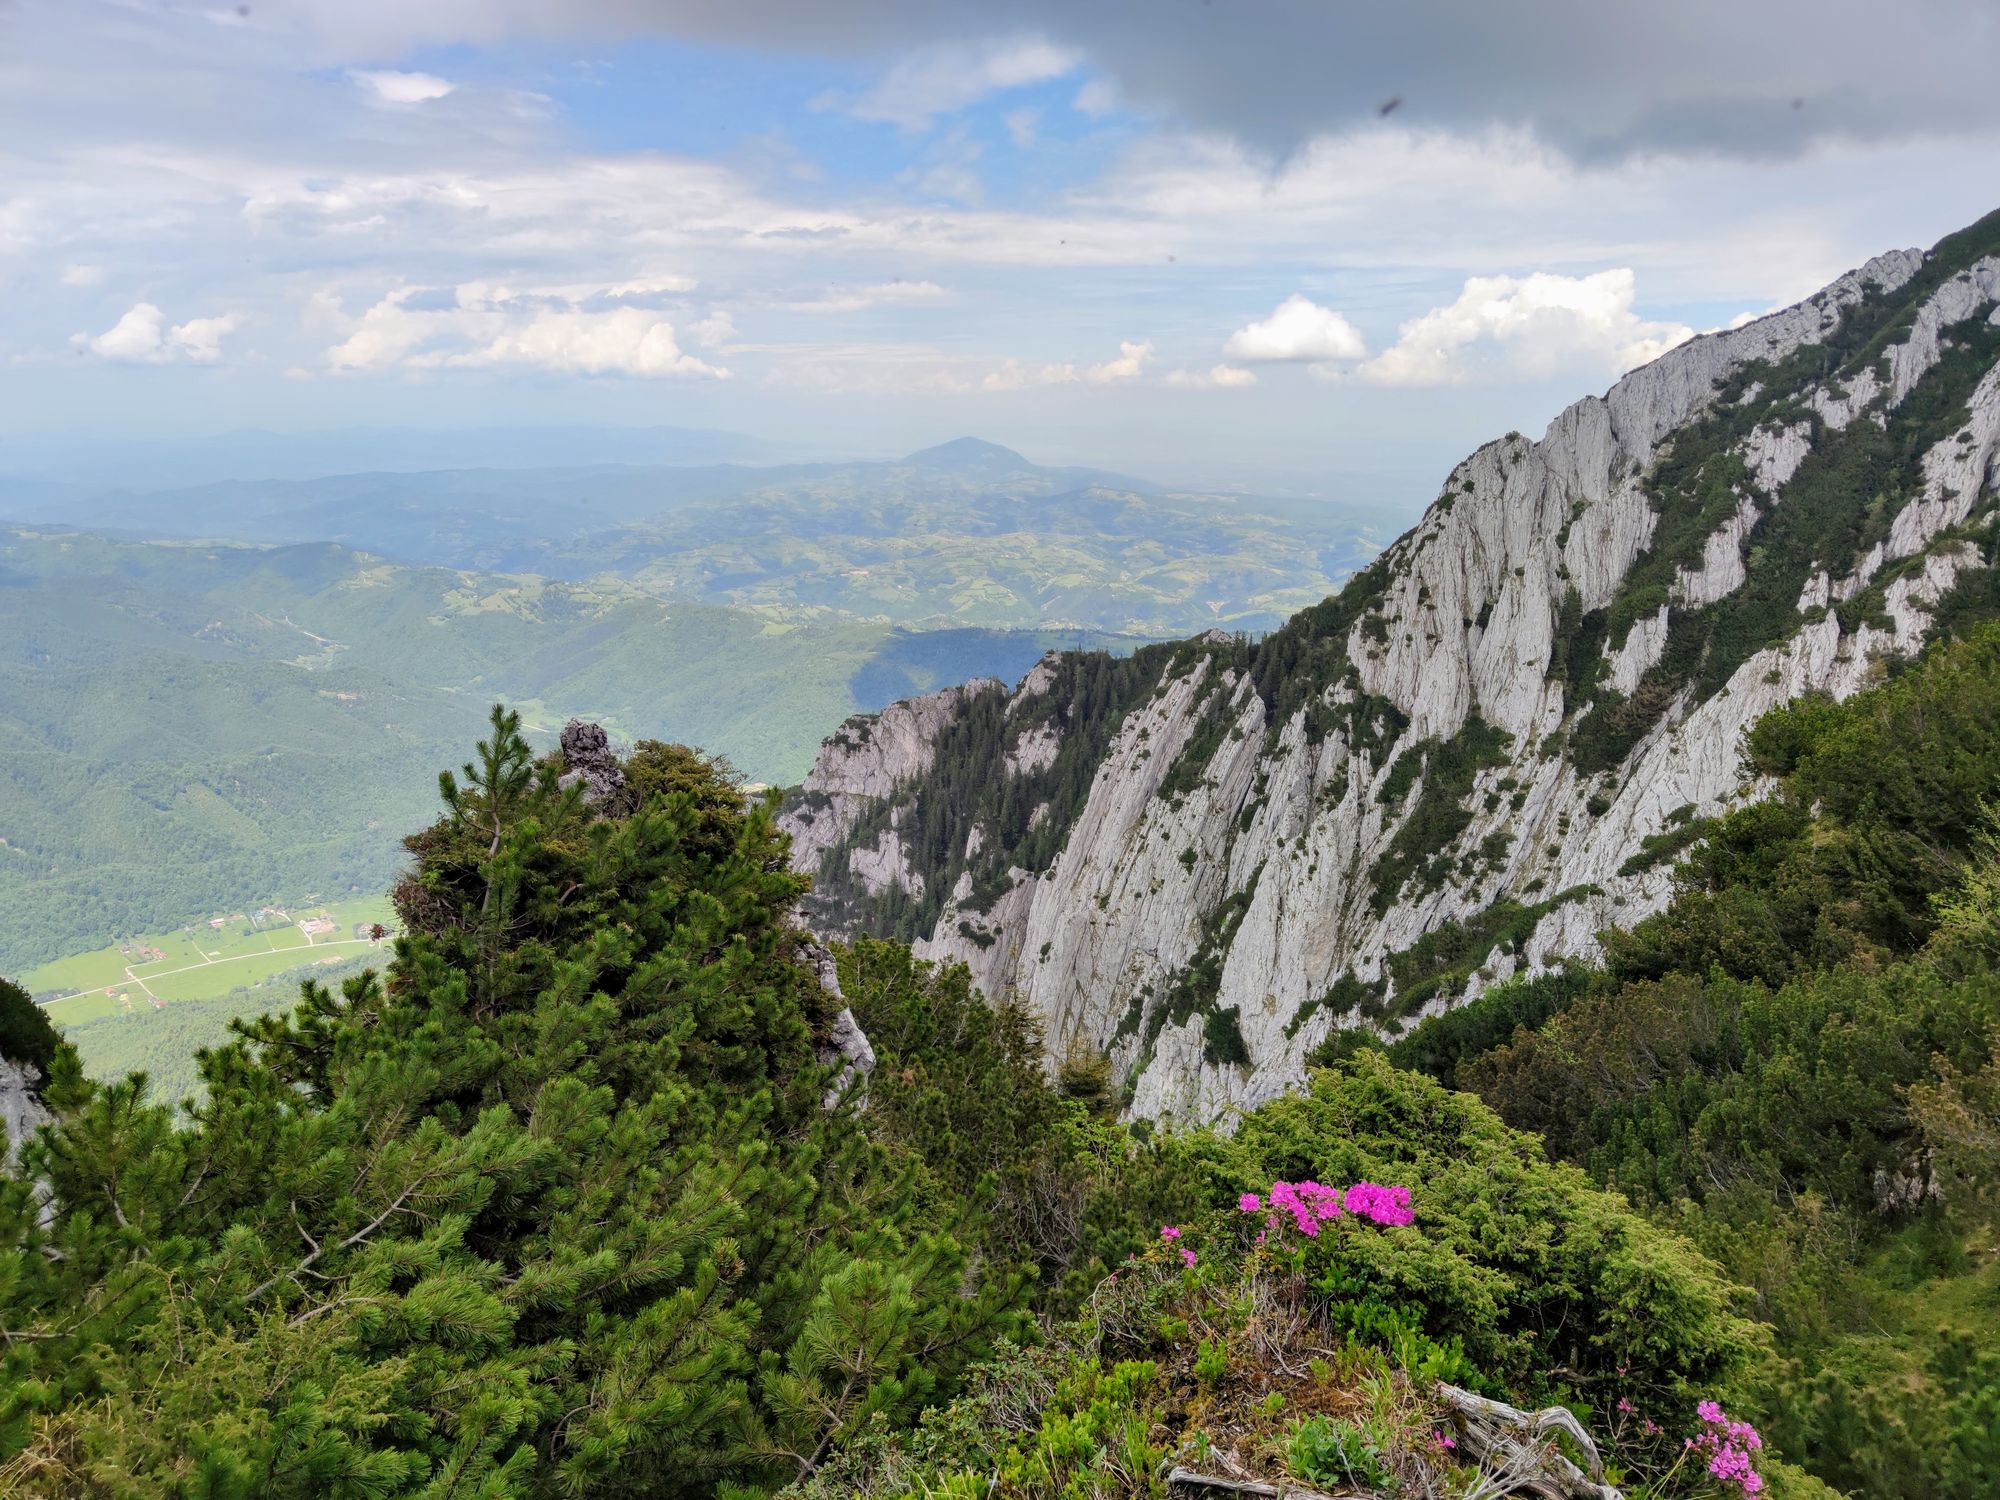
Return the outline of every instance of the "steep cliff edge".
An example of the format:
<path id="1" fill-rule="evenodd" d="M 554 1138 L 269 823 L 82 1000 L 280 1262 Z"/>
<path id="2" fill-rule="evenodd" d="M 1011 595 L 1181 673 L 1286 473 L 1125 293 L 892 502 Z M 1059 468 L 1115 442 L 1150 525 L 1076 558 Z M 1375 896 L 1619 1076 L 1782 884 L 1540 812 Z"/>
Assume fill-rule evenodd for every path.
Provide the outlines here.
<path id="1" fill-rule="evenodd" d="M 1556 417 L 1539 443 L 1512 433 L 1461 462 L 1421 521 L 1340 592 L 1257 643 L 1218 634 L 1125 657 L 1050 655 L 1012 691 L 977 683 L 844 725 L 786 816 L 799 866 L 815 874 L 818 922 L 916 938 L 923 953 L 964 959 L 989 997 L 1015 993 L 1041 1016 L 1058 1056 L 1080 1041 L 1110 1052 L 1138 1114 L 1212 1120 L 1290 1088 L 1333 1030 L 1365 1026 L 1390 1034 L 1508 974 L 1594 953 L 1599 929 L 1627 925 L 1664 903 L 1672 860 L 1699 818 L 1758 790 L 1740 777 L 1740 733 L 1771 706 L 1811 690 L 1844 697 L 1995 594 L 1995 481 L 2000 469 L 2000 213 L 1934 248 L 1881 255 L 1795 307 L 1679 347 Z"/>

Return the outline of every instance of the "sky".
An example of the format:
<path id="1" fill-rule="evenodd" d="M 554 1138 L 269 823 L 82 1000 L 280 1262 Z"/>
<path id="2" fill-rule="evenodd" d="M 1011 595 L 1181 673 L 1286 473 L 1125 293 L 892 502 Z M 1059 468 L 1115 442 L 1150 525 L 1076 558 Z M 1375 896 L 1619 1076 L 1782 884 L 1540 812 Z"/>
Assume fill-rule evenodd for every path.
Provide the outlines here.
<path id="1" fill-rule="evenodd" d="M 1419 505 L 1465 451 L 1510 429 L 1538 432 L 1559 409 L 1682 339 L 1790 303 L 1882 249 L 1925 244 L 2000 205 L 2000 6 L 1989 0 L 1691 0 L 1639 6 L 1592 0 L 1407 0 L 1396 6 L 1311 0 L 0 0 L 0 455 L 231 432 L 540 430 L 581 430 L 656 424 L 747 433 L 789 456 L 878 457 L 973 433 L 1049 462 L 1098 464 L 1174 482 Z"/>

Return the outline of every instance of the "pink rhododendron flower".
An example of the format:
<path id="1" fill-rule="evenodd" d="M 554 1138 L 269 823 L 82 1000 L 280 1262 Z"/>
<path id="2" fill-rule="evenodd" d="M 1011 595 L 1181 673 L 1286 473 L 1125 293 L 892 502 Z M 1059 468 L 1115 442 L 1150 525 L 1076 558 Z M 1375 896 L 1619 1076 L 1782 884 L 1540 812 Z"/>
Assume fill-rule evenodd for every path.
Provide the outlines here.
<path id="1" fill-rule="evenodd" d="M 1762 1477 L 1756 1473 L 1750 1454 L 1762 1447 L 1761 1436 L 1750 1423 L 1730 1420 L 1718 1402 L 1707 1400 L 1697 1404 L 1697 1414 L 1707 1429 L 1686 1441 L 1685 1448 L 1707 1454 L 1707 1472 L 1722 1484 L 1736 1487 L 1746 1496 L 1758 1495 L 1763 1487 Z"/>
<path id="2" fill-rule="evenodd" d="M 1348 1187 L 1344 1202 L 1345 1209 L 1350 1214 L 1385 1226 L 1408 1225 L 1414 1220 L 1408 1187 L 1385 1186 L 1363 1181 Z"/>
<path id="3" fill-rule="evenodd" d="M 1168 1225 L 1160 1227 L 1160 1235 L 1163 1240 L 1169 1242 L 1177 1240 L 1181 1234 L 1181 1230 L 1175 1226 Z"/>
<path id="4" fill-rule="evenodd" d="M 1184 1266 L 1191 1268 L 1197 1263 L 1197 1253 L 1191 1249 L 1183 1248 L 1181 1254 Z"/>
<path id="5" fill-rule="evenodd" d="M 1311 1181 L 1289 1182 L 1273 1182 L 1268 1198 L 1267 1230 L 1281 1227 L 1284 1217 L 1289 1217 L 1297 1231 L 1309 1238 L 1316 1238 L 1324 1226 L 1346 1215 L 1384 1226 L 1408 1225 L 1414 1220 L 1408 1187 L 1359 1182 L 1343 1190 Z M 1243 1193 L 1238 1200 L 1239 1211 L 1256 1212 L 1266 1206 L 1256 1193 Z"/>

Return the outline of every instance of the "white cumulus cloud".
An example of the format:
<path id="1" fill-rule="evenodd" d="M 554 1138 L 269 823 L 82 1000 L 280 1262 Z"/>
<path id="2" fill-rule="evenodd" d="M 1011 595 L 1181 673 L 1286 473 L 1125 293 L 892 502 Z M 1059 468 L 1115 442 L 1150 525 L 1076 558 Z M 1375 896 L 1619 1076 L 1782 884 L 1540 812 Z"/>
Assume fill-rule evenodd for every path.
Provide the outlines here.
<path id="1" fill-rule="evenodd" d="M 1035 386 L 1061 386 L 1082 384 L 1111 385 L 1127 383 L 1138 379 L 1155 352 L 1151 341 L 1125 341 L 1120 342 L 1118 357 L 1101 363 L 1081 366 L 1072 362 L 1055 362 L 1031 366 L 1011 357 L 982 378 L 981 386 L 988 391 L 1013 391 Z M 1168 383 L 1177 383 L 1169 376 Z"/>
<path id="2" fill-rule="evenodd" d="M 327 362 L 337 371 L 355 373 L 395 368 L 430 369 L 510 366 L 546 369 L 566 373 L 729 378 L 730 372 L 682 350 L 672 321 L 659 311 L 631 305 L 596 311 L 575 305 L 550 306 L 546 288 L 524 298 L 480 282 L 457 286 L 450 304 L 439 301 L 436 289 L 402 288 L 383 297 L 356 319 L 347 319 L 335 304 L 331 315 L 348 336 L 327 351 Z M 724 313 L 698 323 L 695 337 L 716 336 L 717 342 L 735 332 Z"/>
<path id="3" fill-rule="evenodd" d="M 111 328 L 99 335 L 77 334 L 74 341 L 103 358 L 127 363 L 163 363 L 179 359 L 211 363 L 220 357 L 220 340 L 240 325 L 240 319 L 234 314 L 197 318 L 170 327 L 159 307 L 141 301 L 128 310 Z"/>
<path id="4" fill-rule="evenodd" d="M 1228 358 L 1252 362 L 1309 362 L 1319 364 L 1362 359 L 1367 353 L 1364 339 L 1342 314 L 1295 293 L 1281 302 L 1268 317 L 1234 331 L 1223 348 Z"/>
<path id="5" fill-rule="evenodd" d="M 697 344 L 706 349 L 717 349 L 737 338 L 738 333 L 730 313 L 724 309 L 716 309 L 690 326 L 690 331 Z"/>
<path id="6" fill-rule="evenodd" d="M 1175 369 L 1165 377 L 1164 383 L 1170 387 L 1186 389 L 1232 389 L 1253 386 L 1258 382 L 1256 374 L 1248 369 L 1223 363 L 1206 370 Z"/>
<path id="7" fill-rule="evenodd" d="M 347 75 L 377 103 L 396 106 L 411 106 L 441 99 L 455 91 L 456 84 L 428 73 L 387 70 L 353 70 Z"/>
<path id="8" fill-rule="evenodd" d="M 192 319 L 171 329 L 168 336 L 169 347 L 187 358 L 203 362 L 212 362 L 220 357 L 220 340 L 239 326 L 239 320 L 233 313 L 218 316 Z"/>
<path id="9" fill-rule="evenodd" d="M 1152 342 L 1121 341 L 1119 358 L 1089 367 L 1083 377 L 1093 384 L 1113 384 L 1127 382 L 1137 378 L 1154 353 Z"/>
<path id="10" fill-rule="evenodd" d="M 729 372 L 681 351 L 671 321 L 657 313 L 633 306 L 605 312 L 542 311 L 526 322 L 506 328 L 482 347 L 453 355 L 428 357 L 429 361 L 456 366 L 522 365 L 569 373 L 596 374 L 616 373 L 638 376 L 695 375 L 726 379 Z"/>
<path id="11" fill-rule="evenodd" d="M 104 273 L 102 267 L 86 264 L 73 264 L 66 267 L 61 274 L 60 281 L 64 287 L 88 287 L 97 285 L 102 281 Z"/>
<path id="12" fill-rule="evenodd" d="M 1616 375 L 1647 362 L 1694 335 L 1685 324 L 1642 319 L 1633 309 L 1636 279 L 1630 268 L 1615 268 L 1580 277 L 1539 272 L 1525 277 L 1497 276 L 1468 278 L 1458 299 L 1402 324 L 1396 344 L 1357 369 L 1358 376 L 1375 384 L 1398 386 L 1439 385 L 1465 379 L 1481 361 L 1496 361 L 1504 372 L 1544 377 L 1566 368 L 1588 366 Z"/>

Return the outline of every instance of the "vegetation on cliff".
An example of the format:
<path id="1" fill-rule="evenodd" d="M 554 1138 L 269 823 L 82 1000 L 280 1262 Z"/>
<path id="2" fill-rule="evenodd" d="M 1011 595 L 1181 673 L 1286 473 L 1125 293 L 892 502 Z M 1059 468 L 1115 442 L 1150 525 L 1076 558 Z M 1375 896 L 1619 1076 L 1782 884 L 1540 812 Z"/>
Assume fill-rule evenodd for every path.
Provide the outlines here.
<path id="1" fill-rule="evenodd" d="M 741 1494 L 858 1484 L 905 1447 L 953 1470 L 991 1462 L 1014 1494 L 1055 1494 L 1081 1475 L 1123 1474 L 1121 1493 L 1158 1494 L 1157 1456 L 1196 1457 L 1224 1439 L 1273 1472 L 1320 1472 L 1368 1390 L 1412 1423 L 1431 1410 L 1435 1380 L 1605 1416 L 1623 1398 L 1686 1426 L 1699 1399 L 1747 1400 L 1764 1337 L 1708 1260 L 1472 1101 L 1367 1054 L 1246 1120 L 1233 1138 L 1121 1125 L 1101 1061 L 1080 1055 L 1048 1077 L 1034 1024 L 893 943 L 862 941 L 841 954 L 843 989 L 878 1051 L 866 1097 L 826 1108 L 828 1001 L 788 919 L 805 883 L 786 871 L 768 804 L 749 807 L 703 763 L 671 747 L 643 746 L 626 761 L 624 788 L 593 806 L 498 712 L 473 764 L 442 781 L 444 816 L 415 836 L 398 904 L 407 927 L 386 976 L 306 988 L 293 1014 L 250 1021 L 199 1061 L 207 1095 L 184 1121 L 146 1097 L 143 1078 L 96 1085 L 57 1047 L 43 1099 L 55 1118 L 0 1189 L 0 1475 L 22 1492 L 59 1494 Z M 1023 1369 L 1047 1371 L 1011 1397 L 1069 1434 L 1067 1468 L 1050 1468 L 972 1412 Z M 1348 1182 L 1347 1219 L 1310 1240 L 1244 1211 L 1244 1193 Z M 1307 1378 L 1271 1383 L 1245 1318 L 1272 1295 L 1296 1314 Z M 1195 1411 L 1124 1367 L 1146 1359 L 1228 1398 Z M 1060 1413 L 1080 1379 L 1112 1425 L 1095 1438 Z M 1077 1340 L 1111 1308 L 1123 1323 L 1088 1377 Z M 1274 1451 L 1250 1430 L 1251 1408 L 1291 1425 Z M 1147 1463 L 1105 1466 L 1112 1427 Z"/>

